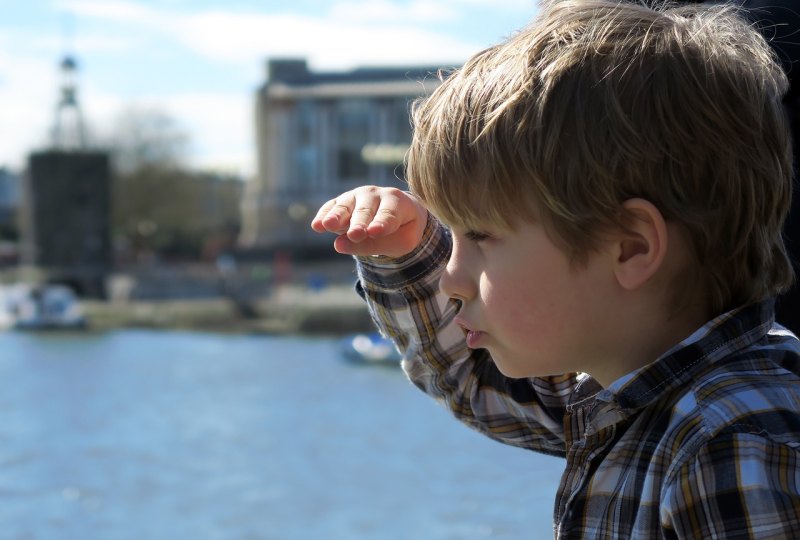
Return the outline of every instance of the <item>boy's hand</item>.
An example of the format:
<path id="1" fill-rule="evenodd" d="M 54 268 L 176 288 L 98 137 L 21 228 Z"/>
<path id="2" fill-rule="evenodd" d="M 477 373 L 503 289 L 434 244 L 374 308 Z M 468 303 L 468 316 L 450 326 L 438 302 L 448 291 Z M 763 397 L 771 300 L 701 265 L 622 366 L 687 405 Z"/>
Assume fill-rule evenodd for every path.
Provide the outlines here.
<path id="1" fill-rule="evenodd" d="M 334 248 L 339 253 L 364 256 L 369 255 L 381 255 L 393 257 L 400 257 L 414 250 L 421 240 L 427 221 L 427 210 L 410 194 L 395 188 L 372 186 L 363 186 L 347 192 L 325 203 L 319 210 L 311 224 L 313 230 L 320 233 L 331 232 L 339 235 L 334 242 Z"/>

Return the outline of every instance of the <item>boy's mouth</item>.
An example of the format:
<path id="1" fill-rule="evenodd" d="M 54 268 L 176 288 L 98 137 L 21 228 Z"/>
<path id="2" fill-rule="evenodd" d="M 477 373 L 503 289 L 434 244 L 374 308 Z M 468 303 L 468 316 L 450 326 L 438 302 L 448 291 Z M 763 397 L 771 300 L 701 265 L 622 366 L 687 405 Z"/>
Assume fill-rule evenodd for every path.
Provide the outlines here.
<path id="1" fill-rule="evenodd" d="M 482 337 L 486 334 L 480 331 L 472 331 L 467 331 L 466 336 L 467 346 L 472 349 L 481 348 Z"/>
<path id="2" fill-rule="evenodd" d="M 469 325 L 462 321 L 456 320 L 456 324 L 458 324 L 465 336 L 468 347 L 472 349 L 481 348 L 480 343 L 485 335 L 483 331 L 472 329 Z"/>

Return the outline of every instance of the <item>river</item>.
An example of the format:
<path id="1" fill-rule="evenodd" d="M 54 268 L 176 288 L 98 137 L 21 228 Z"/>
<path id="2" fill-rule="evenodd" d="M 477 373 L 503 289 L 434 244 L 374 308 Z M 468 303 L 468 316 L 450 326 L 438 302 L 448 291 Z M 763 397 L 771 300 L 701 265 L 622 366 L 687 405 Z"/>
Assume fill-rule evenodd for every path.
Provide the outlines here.
<path id="1" fill-rule="evenodd" d="M 336 340 L 126 330 L 106 333 L 64 334 L 0 333 L 0 539 L 5 540 L 219 540 L 395 539 L 399 540 L 552 539 L 552 505 L 563 464 L 560 460 L 495 443 L 456 422 L 438 405 L 411 386 L 399 369 L 353 365 L 340 357 Z"/>

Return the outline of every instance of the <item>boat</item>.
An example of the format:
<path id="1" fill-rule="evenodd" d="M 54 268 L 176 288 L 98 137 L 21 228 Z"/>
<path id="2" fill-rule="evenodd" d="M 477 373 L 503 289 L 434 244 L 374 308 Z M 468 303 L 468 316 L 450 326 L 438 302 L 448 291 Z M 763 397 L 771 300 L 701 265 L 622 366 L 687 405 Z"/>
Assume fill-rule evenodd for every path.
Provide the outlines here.
<path id="1" fill-rule="evenodd" d="M 376 332 L 370 333 L 360 333 L 350 335 L 342 339 L 340 344 L 343 356 L 349 361 L 360 364 L 399 366 L 402 359 L 401 355 L 392 341 L 384 337 L 380 334 Z"/>
<path id="2" fill-rule="evenodd" d="M 54 284 L 38 285 L 20 283 L 7 286 L 0 286 L 0 329 L 29 330 L 81 329 L 86 327 L 86 320 L 76 295 L 68 286 Z"/>

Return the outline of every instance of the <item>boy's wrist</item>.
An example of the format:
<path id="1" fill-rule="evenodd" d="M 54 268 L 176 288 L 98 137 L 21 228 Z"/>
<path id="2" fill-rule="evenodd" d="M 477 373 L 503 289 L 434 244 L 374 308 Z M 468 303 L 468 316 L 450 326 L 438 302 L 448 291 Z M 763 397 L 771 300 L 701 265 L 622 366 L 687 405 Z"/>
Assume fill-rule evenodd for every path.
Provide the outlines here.
<path id="1" fill-rule="evenodd" d="M 433 216 L 428 212 L 427 221 L 420 242 L 412 251 L 400 257 L 378 256 L 356 256 L 359 278 L 365 282 L 387 288 L 399 288 L 422 278 L 435 270 L 449 257 L 451 245 L 450 237 L 443 225 Z"/>
<path id="2" fill-rule="evenodd" d="M 404 266 L 418 257 L 421 252 L 425 251 L 426 247 L 430 244 L 437 228 L 442 226 L 437 219 L 427 212 L 427 221 L 420 240 L 415 248 L 408 253 L 404 255 L 396 257 L 383 255 L 359 256 L 354 257 L 359 263 L 376 268 L 386 268 L 397 269 Z"/>

